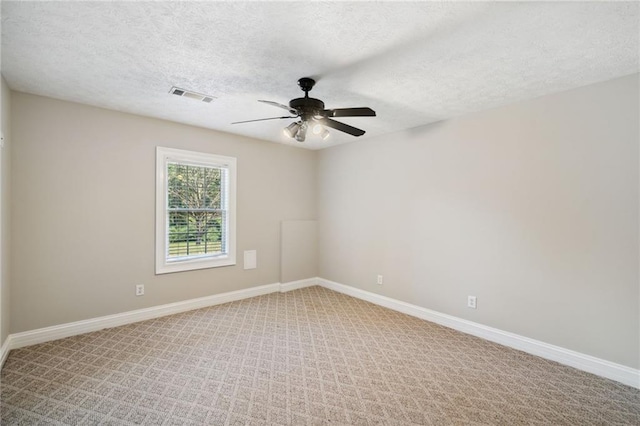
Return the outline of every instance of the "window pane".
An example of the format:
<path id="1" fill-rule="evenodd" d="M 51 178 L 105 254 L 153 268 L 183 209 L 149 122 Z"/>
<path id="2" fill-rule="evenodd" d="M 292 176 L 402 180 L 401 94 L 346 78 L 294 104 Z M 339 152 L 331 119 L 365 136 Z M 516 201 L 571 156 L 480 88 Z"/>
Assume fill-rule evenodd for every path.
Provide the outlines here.
<path id="1" fill-rule="evenodd" d="M 225 212 L 205 212 L 173 211 L 169 213 L 169 242 L 167 255 L 168 259 L 190 256 L 215 255 L 224 253 L 225 248 L 224 233 L 225 226 L 223 218 L 226 216 Z"/>
<path id="2" fill-rule="evenodd" d="M 223 180 L 224 170 L 219 168 L 192 166 L 174 163 L 170 163 L 167 167 L 168 199 L 168 208 L 195 209 L 222 209 L 222 196 L 221 191 Z"/>

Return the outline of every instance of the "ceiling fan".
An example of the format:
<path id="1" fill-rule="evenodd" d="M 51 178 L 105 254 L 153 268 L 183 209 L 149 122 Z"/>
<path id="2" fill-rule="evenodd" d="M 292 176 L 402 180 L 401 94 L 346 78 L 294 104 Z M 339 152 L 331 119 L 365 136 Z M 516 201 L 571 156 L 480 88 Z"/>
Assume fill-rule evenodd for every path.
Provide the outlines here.
<path id="1" fill-rule="evenodd" d="M 328 127 L 347 133 L 354 136 L 359 136 L 364 135 L 365 131 L 349 125 L 333 120 L 332 117 L 345 117 L 376 116 L 375 111 L 367 107 L 329 109 L 325 109 L 324 104 L 321 100 L 309 97 L 308 93 L 314 86 L 316 81 L 311 78 L 306 77 L 298 79 L 298 84 L 305 93 L 303 98 L 292 99 L 288 106 L 272 101 L 260 100 L 258 101 L 287 110 L 292 116 L 275 117 L 235 122 L 230 124 L 236 124 L 260 121 L 280 119 L 300 119 L 285 127 L 284 132 L 288 137 L 294 138 L 301 143 L 305 140 L 308 128 L 312 126 L 312 132 L 326 139 L 329 135 Z"/>

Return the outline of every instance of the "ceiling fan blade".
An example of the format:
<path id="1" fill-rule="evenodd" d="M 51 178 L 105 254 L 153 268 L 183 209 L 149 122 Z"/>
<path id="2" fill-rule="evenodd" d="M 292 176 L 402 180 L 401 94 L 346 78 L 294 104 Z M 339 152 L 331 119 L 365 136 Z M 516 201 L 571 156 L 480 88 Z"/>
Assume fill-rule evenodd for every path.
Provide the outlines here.
<path id="1" fill-rule="evenodd" d="M 355 136 L 360 136 L 366 133 L 365 131 L 343 123 L 327 118 L 322 118 L 320 119 L 316 119 L 317 122 L 321 124 L 352 135 Z"/>
<path id="2" fill-rule="evenodd" d="M 259 119 L 249 120 L 234 122 L 230 124 L 238 124 L 252 122 L 262 121 L 280 119 L 294 119 L 298 117 L 294 117 L 287 116 L 283 117 L 276 117 Z"/>
<path id="3" fill-rule="evenodd" d="M 284 109 L 288 110 L 291 114 L 299 115 L 299 112 L 295 109 L 285 105 L 276 102 L 264 100 L 258 100 L 258 102 L 261 102 Z"/>
<path id="4" fill-rule="evenodd" d="M 360 107 L 358 108 L 347 108 L 329 109 L 323 111 L 325 117 L 345 117 L 368 116 L 376 116 L 376 112 L 370 108 L 366 107 Z"/>

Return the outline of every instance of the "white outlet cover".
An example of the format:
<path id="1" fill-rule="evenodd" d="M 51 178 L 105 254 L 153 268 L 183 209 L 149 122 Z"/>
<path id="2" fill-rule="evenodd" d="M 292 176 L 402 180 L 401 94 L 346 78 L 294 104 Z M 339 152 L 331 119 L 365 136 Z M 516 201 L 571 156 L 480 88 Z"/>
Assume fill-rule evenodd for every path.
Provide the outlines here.
<path id="1" fill-rule="evenodd" d="M 252 269 L 256 269 L 257 267 L 257 251 L 255 250 L 247 250 L 245 251 L 244 252 L 244 268 L 245 270 Z"/>
<path id="2" fill-rule="evenodd" d="M 476 309 L 477 304 L 477 300 L 475 296 L 468 296 L 468 301 L 467 305 L 469 308 Z"/>

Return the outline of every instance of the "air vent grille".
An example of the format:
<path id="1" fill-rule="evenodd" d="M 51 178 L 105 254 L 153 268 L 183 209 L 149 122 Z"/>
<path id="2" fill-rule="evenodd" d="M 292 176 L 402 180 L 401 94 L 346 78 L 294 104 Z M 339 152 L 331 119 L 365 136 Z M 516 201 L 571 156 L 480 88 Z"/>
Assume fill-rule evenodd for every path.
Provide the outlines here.
<path id="1" fill-rule="evenodd" d="M 211 103 L 215 98 L 214 96 L 202 94 L 173 86 L 168 93 L 179 96 L 193 99 L 207 103 Z"/>

